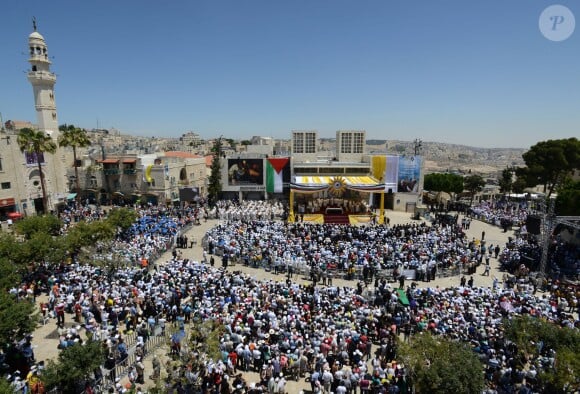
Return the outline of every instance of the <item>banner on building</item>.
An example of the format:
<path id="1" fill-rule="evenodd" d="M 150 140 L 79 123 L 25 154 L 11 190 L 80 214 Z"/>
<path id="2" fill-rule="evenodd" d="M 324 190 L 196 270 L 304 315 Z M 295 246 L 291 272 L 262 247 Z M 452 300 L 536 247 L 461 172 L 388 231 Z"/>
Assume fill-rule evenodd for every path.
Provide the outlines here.
<path id="1" fill-rule="evenodd" d="M 399 158 L 399 156 L 393 155 L 388 155 L 384 156 L 373 156 L 371 164 L 373 177 L 385 184 L 384 190 L 386 193 L 390 192 L 394 193 L 398 191 Z"/>
<path id="2" fill-rule="evenodd" d="M 288 157 L 283 158 L 268 158 L 266 161 L 267 170 L 266 173 L 266 192 L 271 193 L 283 193 L 283 179 L 284 169 L 290 161 Z"/>
<path id="3" fill-rule="evenodd" d="M 419 190 L 419 185 L 421 169 L 422 160 L 420 156 L 401 156 L 398 161 L 399 165 L 398 178 L 398 192 L 410 192 L 417 193 Z"/>

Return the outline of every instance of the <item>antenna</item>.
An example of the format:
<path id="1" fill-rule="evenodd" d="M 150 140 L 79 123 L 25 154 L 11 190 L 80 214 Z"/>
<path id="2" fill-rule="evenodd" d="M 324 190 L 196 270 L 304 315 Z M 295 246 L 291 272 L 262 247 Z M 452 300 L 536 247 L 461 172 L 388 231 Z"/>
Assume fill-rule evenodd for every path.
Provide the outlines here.
<path id="1" fill-rule="evenodd" d="M 422 140 L 418 138 L 417 137 L 414 141 L 414 153 L 416 156 L 420 154 L 421 149 L 422 145 Z"/>

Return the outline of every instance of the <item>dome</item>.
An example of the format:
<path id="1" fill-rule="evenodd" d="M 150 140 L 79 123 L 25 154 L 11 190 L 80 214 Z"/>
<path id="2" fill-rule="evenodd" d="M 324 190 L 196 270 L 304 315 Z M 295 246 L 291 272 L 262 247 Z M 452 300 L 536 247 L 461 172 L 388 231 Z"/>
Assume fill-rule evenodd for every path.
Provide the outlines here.
<path id="1" fill-rule="evenodd" d="M 44 42 L 44 37 L 39 33 L 36 30 L 29 35 L 29 39 L 36 39 L 43 40 Z"/>

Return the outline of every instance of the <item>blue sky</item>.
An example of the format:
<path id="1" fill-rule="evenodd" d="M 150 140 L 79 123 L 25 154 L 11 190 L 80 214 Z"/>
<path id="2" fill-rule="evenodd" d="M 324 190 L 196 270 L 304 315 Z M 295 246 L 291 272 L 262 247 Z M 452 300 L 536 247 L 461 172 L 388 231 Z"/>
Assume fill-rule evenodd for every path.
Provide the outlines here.
<path id="1" fill-rule="evenodd" d="M 122 1 L 10 1 L 3 6 L 0 42 L 4 54 L 0 63 L 0 111 L 4 118 L 36 121 L 31 87 L 26 79 L 28 35 L 32 32 L 31 18 L 36 15 L 39 32 L 45 37 L 58 81 L 55 90 L 59 121 L 87 128 L 115 128 L 133 135 L 178 136 L 187 131 L 196 131 L 206 138 L 222 135 L 234 138 L 248 138 L 255 135 L 289 138 L 292 129 L 318 129 L 320 137 L 334 137 L 337 129 L 366 129 L 368 138 L 437 141 L 488 147 L 528 147 L 541 140 L 580 136 L 580 27 L 566 41 L 551 42 L 539 32 L 538 17 L 553 2 L 536 0 L 488 1 L 292 0 Z M 580 1 L 559 1 L 570 9 L 580 25 Z"/>

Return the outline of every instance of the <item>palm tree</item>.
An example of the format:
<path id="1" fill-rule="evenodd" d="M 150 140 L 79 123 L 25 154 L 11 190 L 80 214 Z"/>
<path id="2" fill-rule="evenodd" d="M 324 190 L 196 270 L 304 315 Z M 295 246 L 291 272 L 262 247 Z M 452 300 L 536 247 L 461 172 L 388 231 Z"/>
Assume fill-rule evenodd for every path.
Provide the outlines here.
<path id="1" fill-rule="evenodd" d="M 74 167 L 76 184 L 77 200 L 80 200 L 80 182 L 78 173 L 77 152 L 77 148 L 84 148 L 91 145 L 91 140 L 89 139 L 85 130 L 78 128 L 73 125 L 60 125 L 59 130 L 63 133 L 59 136 L 58 143 L 60 147 L 72 147 L 73 149 Z"/>
<path id="2" fill-rule="evenodd" d="M 36 156 L 36 160 L 40 176 L 40 181 L 42 190 L 43 202 L 43 209 L 45 214 L 48 212 L 47 199 L 44 176 L 42 169 L 41 157 L 44 152 L 50 153 L 52 154 L 56 152 L 57 146 L 55 142 L 45 132 L 28 128 L 22 128 L 17 137 L 17 141 L 20 151 L 24 153 L 34 154 Z"/>

